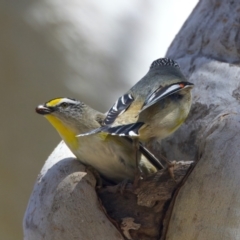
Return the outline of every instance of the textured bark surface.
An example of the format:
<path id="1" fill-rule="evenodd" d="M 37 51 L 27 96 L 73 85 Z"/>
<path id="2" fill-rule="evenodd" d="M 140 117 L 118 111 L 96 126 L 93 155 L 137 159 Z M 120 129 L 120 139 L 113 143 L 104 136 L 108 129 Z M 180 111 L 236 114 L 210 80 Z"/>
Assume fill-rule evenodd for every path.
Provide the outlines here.
<path id="1" fill-rule="evenodd" d="M 139 187 L 133 191 L 131 184 L 127 185 L 124 193 L 116 192 L 110 192 L 105 188 L 98 189 L 98 197 L 95 189 L 96 185 L 96 181 L 92 173 L 76 160 L 64 143 L 60 143 L 46 162 L 37 180 L 24 217 L 24 240 L 41 239 L 56 239 L 60 240 L 69 239 L 125 239 L 138 239 L 149 240 L 159 238 L 162 228 L 162 223 L 168 205 L 173 193 L 176 189 L 188 170 L 192 162 L 179 162 L 174 166 L 175 182 L 167 170 L 163 170 L 140 182 Z"/>
<path id="2" fill-rule="evenodd" d="M 100 239 L 123 239 L 121 235 L 109 220 L 105 214 L 99 201 L 95 189 L 96 181 L 94 177 L 73 155 L 64 143 L 60 143 L 46 162 L 37 180 L 26 211 L 24 219 L 24 239 L 30 240 L 47 239 L 51 240 L 80 239 L 87 239 L 91 240 Z"/>
<path id="3" fill-rule="evenodd" d="M 174 165 L 174 181 L 171 177 L 168 170 L 162 170 L 152 175 L 140 182 L 138 188 L 133 191 L 131 186 L 127 185 L 126 189 L 122 194 L 119 192 L 115 193 L 111 193 L 103 189 L 99 191 L 99 196 L 109 216 L 115 221 L 122 231 L 123 235 L 128 239 L 143 240 L 151 240 L 158 239 L 161 235 L 163 227 L 162 224 L 164 218 L 173 194 L 180 185 L 190 167 L 193 162 L 179 162 Z"/>
<path id="4" fill-rule="evenodd" d="M 240 1 L 215 1 L 201 0 L 173 42 L 166 56 L 176 59 L 185 73 L 195 85 L 193 92 L 193 104 L 190 116 L 184 126 L 171 138 L 164 142 L 163 149 L 170 160 L 175 155 L 182 159 L 197 159 L 198 163 L 178 195 L 175 202 L 174 207 L 166 234 L 162 239 L 181 240 L 192 239 L 196 240 L 209 239 L 213 240 L 240 239 L 240 230 L 239 226 L 240 218 L 240 194 L 239 190 L 240 180 L 240 160 L 240 116 L 239 112 L 240 88 L 240 70 L 239 66 L 240 54 L 240 41 L 239 36 L 240 24 L 239 20 L 240 6 Z"/>

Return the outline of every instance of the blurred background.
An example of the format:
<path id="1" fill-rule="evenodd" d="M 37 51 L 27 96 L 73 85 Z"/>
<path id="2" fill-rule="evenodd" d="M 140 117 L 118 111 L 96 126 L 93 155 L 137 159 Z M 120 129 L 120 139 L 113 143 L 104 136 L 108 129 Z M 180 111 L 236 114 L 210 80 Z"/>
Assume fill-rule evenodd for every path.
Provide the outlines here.
<path id="1" fill-rule="evenodd" d="M 63 96 L 76 98 L 85 102 L 98 110 L 105 112 L 119 96 L 127 90 L 145 74 L 153 60 L 164 56 L 171 42 L 197 3 L 197 0 L 142 1 L 132 0 L 113 1 L 109 0 L 96 1 L 92 0 L 58 0 L 9 0 L 0 2 L 0 18 L 1 33 L 0 42 L 0 79 L 1 83 L 0 94 L 2 105 L 1 110 L 0 193 L 0 239 L 9 240 L 22 239 L 22 219 L 37 176 L 46 159 L 60 140 L 57 133 L 44 118 L 36 114 L 34 109 L 39 104 L 53 98 Z"/>

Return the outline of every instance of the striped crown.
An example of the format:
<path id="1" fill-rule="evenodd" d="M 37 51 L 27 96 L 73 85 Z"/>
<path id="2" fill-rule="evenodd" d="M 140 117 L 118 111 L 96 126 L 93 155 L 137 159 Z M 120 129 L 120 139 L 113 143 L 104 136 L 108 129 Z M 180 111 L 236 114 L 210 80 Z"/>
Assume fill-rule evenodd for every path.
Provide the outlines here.
<path id="1" fill-rule="evenodd" d="M 161 58 L 156 60 L 151 64 L 150 69 L 151 69 L 155 67 L 162 66 L 172 66 L 178 68 L 180 68 L 178 64 L 174 60 L 167 58 Z"/>

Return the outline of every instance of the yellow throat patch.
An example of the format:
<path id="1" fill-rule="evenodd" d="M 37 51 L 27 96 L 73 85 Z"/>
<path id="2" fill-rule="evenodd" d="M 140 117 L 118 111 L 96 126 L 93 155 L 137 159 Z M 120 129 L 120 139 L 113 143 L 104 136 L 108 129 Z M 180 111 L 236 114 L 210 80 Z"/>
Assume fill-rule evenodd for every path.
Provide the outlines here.
<path id="1" fill-rule="evenodd" d="M 68 145 L 74 149 L 78 149 L 79 145 L 78 138 L 75 136 L 78 134 L 71 129 L 64 125 L 63 122 L 56 117 L 52 115 L 48 114 L 49 115 L 45 115 L 45 116 L 47 119 L 53 126 L 58 132 L 62 138 L 66 143 Z M 53 100 L 54 101 L 58 99 Z"/>

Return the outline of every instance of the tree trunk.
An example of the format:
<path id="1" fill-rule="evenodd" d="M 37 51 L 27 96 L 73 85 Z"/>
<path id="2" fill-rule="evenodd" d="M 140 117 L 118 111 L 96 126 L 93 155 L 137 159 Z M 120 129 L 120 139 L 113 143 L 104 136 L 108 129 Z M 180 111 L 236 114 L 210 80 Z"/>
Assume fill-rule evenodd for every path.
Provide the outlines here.
<path id="1" fill-rule="evenodd" d="M 76 160 L 74 156 L 63 142 L 61 142 L 46 162 L 37 180 L 24 217 L 24 239 L 31 240 L 38 240 L 47 239 L 51 240 L 78 239 L 87 239 L 91 240 L 98 239 L 123 239 L 121 235 L 113 225 L 109 221 L 102 208 L 95 191 L 96 181 L 94 177 L 80 162 Z"/>
<path id="2" fill-rule="evenodd" d="M 154 185 L 158 192 L 163 183 L 169 183 L 168 188 L 175 193 L 170 203 L 171 193 L 165 199 L 157 197 L 152 201 L 139 201 L 140 192 L 122 196 L 116 194 L 117 198 L 113 198 L 114 194 L 105 198 L 99 193 L 103 203 L 99 203 L 95 190 L 95 180 L 90 172 L 85 173 L 85 168 L 78 162 L 73 159 L 71 154 L 64 144 L 59 145 L 47 161 L 35 185 L 24 219 L 24 235 L 26 240 L 39 239 L 111 239 L 145 239 L 198 240 L 209 239 L 213 240 L 240 239 L 239 217 L 240 205 L 240 193 L 239 189 L 240 181 L 240 149 L 240 117 L 239 112 L 240 90 L 239 80 L 240 76 L 239 63 L 240 44 L 239 33 L 239 26 L 240 1 L 215 1 L 201 0 L 174 40 L 168 51 L 167 56 L 176 60 L 185 74 L 195 85 L 193 92 L 193 104 L 189 118 L 183 126 L 171 137 L 162 142 L 161 151 L 170 159 L 196 160 L 196 166 L 182 185 L 180 174 L 186 173 L 187 169 L 177 168 L 177 185 L 172 182 L 166 181 L 166 173 L 161 172 L 158 178 L 158 184 Z M 105 214 L 103 204 L 110 217 Z M 150 184 L 141 188 L 149 189 Z M 136 212 L 137 205 L 141 205 Z M 136 208 L 131 206 L 136 203 Z M 124 211 L 124 216 L 120 217 Z"/>
<path id="3" fill-rule="evenodd" d="M 201 0 L 169 48 L 167 56 L 176 59 L 191 82 L 195 84 L 193 92 L 193 104 L 191 113 L 185 125 L 173 136 L 165 142 L 163 148 L 169 158 L 177 155 L 180 159 L 194 158 L 197 162 L 196 166 L 177 196 L 166 233 L 162 239 L 181 240 L 192 239 L 196 240 L 209 239 L 213 240 L 240 239 L 240 200 L 240 193 L 239 189 L 240 183 L 240 117 L 239 113 L 240 89 L 240 70 L 239 65 L 240 55 L 240 23 L 239 19 L 240 7 L 240 1 L 230 1 L 226 0 L 218 1 Z"/>

